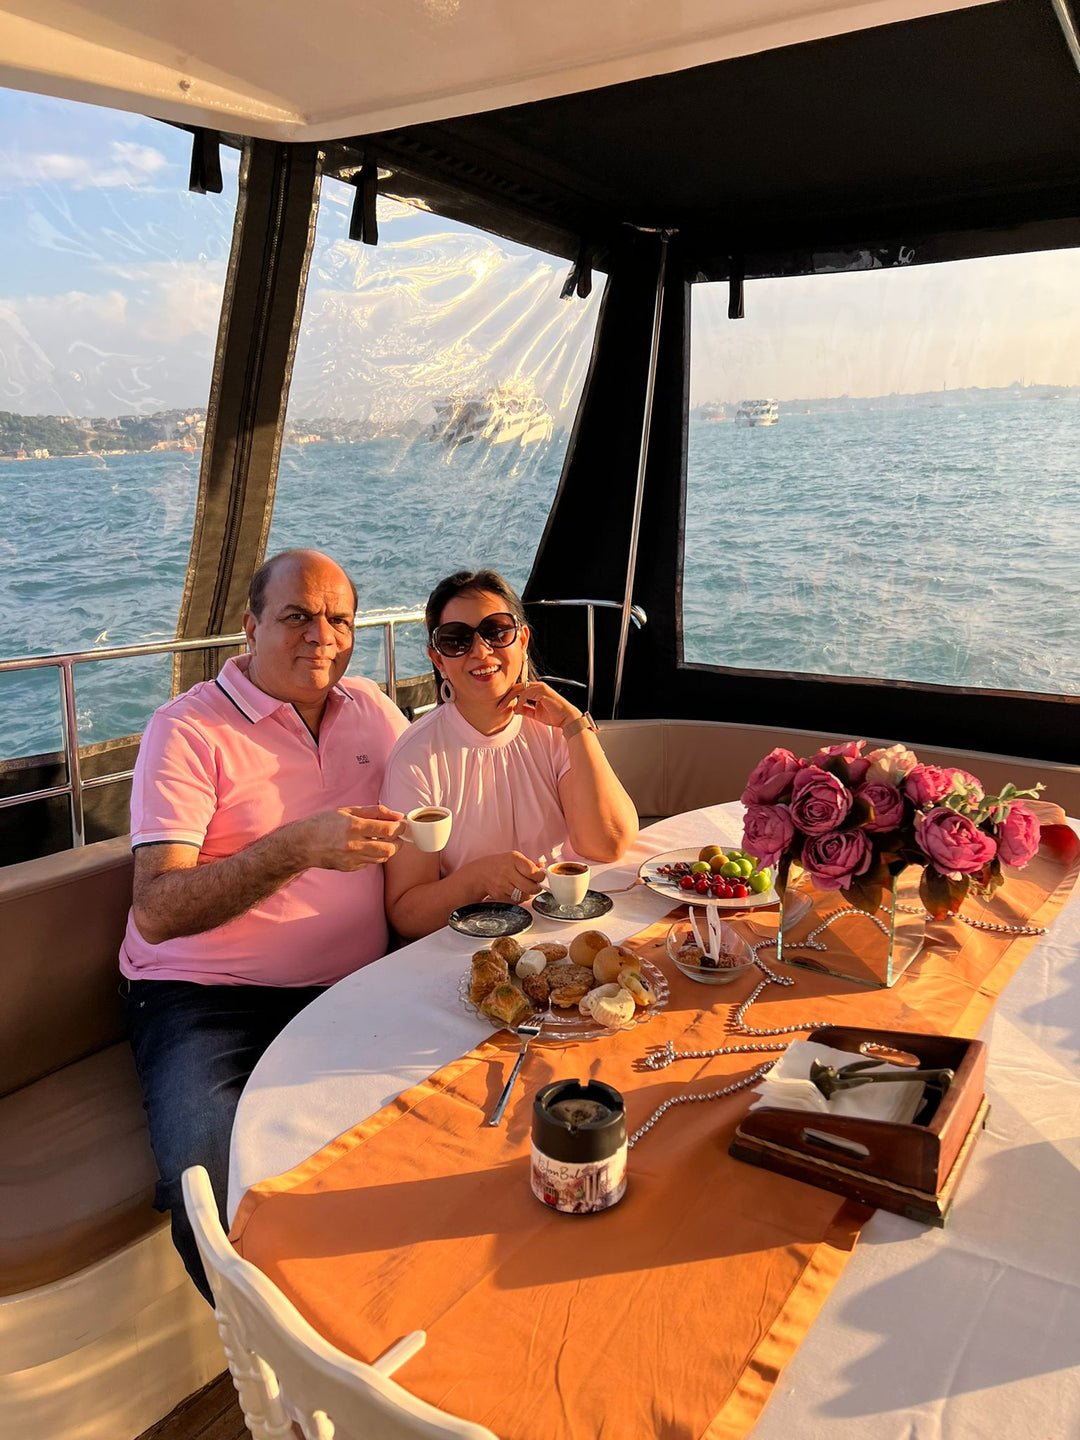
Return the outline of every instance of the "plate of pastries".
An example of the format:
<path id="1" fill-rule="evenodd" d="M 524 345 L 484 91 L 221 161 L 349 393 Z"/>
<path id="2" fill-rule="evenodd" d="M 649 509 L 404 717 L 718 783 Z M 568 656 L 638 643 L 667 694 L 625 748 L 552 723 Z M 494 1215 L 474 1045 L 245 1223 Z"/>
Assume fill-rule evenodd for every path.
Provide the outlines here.
<path id="1" fill-rule="evenodd" d="M 469 971 L 458 984 L 461 1002 L 498 1028 L 514 1029 L 527 1020 L 542 1024 L 541 1036 L 552 1038 L 591 1039 L 642 1023 L 668 1003 L 669 989 L 666 978 L 656 966 L 627 947 L 613 944 L 603 932 L 593 929 L 576 935 L 569 945 L 539 940 L 528 948 L 512 937 L 503 937 L 473 954 Z"/>

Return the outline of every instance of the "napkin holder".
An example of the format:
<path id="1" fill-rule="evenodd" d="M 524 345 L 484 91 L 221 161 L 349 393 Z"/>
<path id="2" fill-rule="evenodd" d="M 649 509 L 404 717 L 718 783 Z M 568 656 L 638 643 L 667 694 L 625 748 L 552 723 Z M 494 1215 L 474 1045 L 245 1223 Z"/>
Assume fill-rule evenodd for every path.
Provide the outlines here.
<path id="1" fill-rule="evenodd" d="M 978 1040 L 903 1032 L 828 1026 L 814 1030 L 807 1039 L 866 1057 L 864 1046 L 882 1047 L 916 1057 L 921 1067 L 953 1069 L 956 1078 L 940 1098 L 928 1090 L 929 1100 L 914 1123 L 895 1123 L 851 1116 L 820 1114 L 762 1106 L 748 1113 L 737 1127 L 728 1152 L 734 1157 L 926 1224 L 943 1226 L 958 1183 L 989 1110 L 984 1091 L 986 1046 Z"/>

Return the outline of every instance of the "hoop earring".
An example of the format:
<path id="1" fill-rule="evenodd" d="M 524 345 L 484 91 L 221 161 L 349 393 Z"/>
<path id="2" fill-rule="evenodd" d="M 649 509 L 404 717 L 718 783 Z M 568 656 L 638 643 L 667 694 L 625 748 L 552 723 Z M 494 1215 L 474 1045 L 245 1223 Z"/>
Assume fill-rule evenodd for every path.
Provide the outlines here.
<path id="1" fill-rule="evenodd" d="M 453 685 L 448 678 L 444 675 L 439 686 L 439 693 L 443 702 L 448 704 L 453 702 L 455 698 L 455 693 Z"/>

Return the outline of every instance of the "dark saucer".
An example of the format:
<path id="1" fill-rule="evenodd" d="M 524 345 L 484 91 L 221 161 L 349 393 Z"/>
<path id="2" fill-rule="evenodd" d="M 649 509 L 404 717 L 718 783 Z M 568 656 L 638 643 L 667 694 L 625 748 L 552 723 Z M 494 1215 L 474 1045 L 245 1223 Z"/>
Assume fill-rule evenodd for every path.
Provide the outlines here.
<path id="1" fill-rule="evenodd" d="M 573 907 L 560 907 L 548 890 L 542 890 L 533 898 L 532 905 L 534 913 L 548 919 L 571 922 L 596 919 L 608 913 L 613 907 L 613 901 L 610 896 L 592 890 L 588 890 L 581 905 Z"/>
<path id="2" fill-rule="evenodd" d="M 448 923 L 451 928 L 469 936 L 484 939 L 491 939 L 518 934 L 528 930 L 532 924 L 532 915 L 522 907 L 508 903 L 487 901 L 461 906 L 450 914 Z"/>

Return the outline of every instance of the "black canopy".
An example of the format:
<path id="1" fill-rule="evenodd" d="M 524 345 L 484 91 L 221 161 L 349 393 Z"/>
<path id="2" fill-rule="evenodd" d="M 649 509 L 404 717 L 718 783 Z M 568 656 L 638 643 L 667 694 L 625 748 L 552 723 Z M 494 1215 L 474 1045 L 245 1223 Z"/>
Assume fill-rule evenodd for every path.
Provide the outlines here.
<path id="1" fill-rule="evenodd" d="M 727 278 L 733 263 L 750 277 L 915 263 L 1080 244 L 1080 78 L 1052 0 L 1002 0 L 991 4 L 856 32 L 591 91 L 358 138 L 333 152 L 331 161 L 354 165 L 362 155 L 395 173 L 383 186 L 392 193 L 419 196 L 441 213 L 571 259 L 585 242 L 602 268 L 627 226 L 677 230 L 690 272 L 703 280 Z"/>

